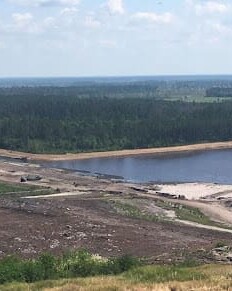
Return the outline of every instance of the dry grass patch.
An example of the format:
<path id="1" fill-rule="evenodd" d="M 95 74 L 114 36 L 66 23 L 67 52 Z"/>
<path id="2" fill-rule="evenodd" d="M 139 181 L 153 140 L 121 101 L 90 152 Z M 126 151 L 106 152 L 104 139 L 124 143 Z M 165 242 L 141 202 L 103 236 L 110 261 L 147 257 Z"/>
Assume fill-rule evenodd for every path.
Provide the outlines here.
<path id="1" fill-rule="evenodd" d="M 14 284 L 1 286 L 1 291 L 37 291 L 41 290 L 46 291 L 118 291 L 122 290 L 125 291 L 129 290 L 136 291 L 184 291 L 188 290 L 195 291 L 217 291 L 232 290 L 232 266 L 228 265 L 209 265 L 207 266 L 203 266 L 192 268 L 180 268 L 186 271 L 185 272 L 190 274 L 186 277 L 186 280 L 182 277 L 172 280 L 167 276 L 167 282 L 157 283 L 155 276 L 152 283 L 151 270 L 149 272 L 149 279 L 146 283 L 142 277 L 141 281 L 128 275 L 131 271 L 127 272 L 122 275 L 116 276 L 105 276 L 88 278 L 78 279 L 69 279 L 54 281 L 44 281 L 31 284 Z M 198 278 L 198 280 L 188 280 L 188 276 L 194 278 L 193 274 L 201 274 L 202 279 Z M 152 267 L 141 268 L 143 274 L 147 268 L 154 269 L 158 267 Z M 182 282 L 178 281 L 182 279 Z"/>

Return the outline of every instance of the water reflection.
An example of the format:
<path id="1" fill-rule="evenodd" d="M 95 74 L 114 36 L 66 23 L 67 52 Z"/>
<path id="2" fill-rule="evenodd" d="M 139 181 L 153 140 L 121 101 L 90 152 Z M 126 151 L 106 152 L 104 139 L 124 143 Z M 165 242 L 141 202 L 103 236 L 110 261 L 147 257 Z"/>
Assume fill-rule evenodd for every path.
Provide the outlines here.
<path id="1" fill-rule="evenodd" d="M 152 156 L 147 156 L 116 158 L 101 158 L 75 161 L 62 161 L 49 163 L 49 166 L 81 171 L 86 171 L 92 174 L 97 173 L 120 176 L 127 180 L 138 182 L 158 181 L 161 182 L 212 182 L 228 184 L 232 184 L 232 150 L 221 150 L 219 151 L 210 151 L 191 154 L 187 155 L 167 156 L 158 157 Z"/>

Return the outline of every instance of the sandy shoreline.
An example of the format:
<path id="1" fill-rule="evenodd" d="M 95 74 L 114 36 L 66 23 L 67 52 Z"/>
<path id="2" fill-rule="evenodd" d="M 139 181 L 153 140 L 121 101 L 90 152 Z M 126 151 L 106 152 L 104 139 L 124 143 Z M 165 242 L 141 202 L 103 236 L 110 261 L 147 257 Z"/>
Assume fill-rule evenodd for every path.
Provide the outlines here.
<path id="1" fill-rule="evenodd" d="M 232 185 L 227 185 L 210 183 L 198 182 L 192 182 L 191 183 L 187 183 L 165 184 L 160 184 L 162 185 L 157 184 L 161 189 L 159 192 L 167 193 L 178 196 L 179 195 L 184 195 L 187 200 L 212 199 L 216 200 L 218 197 L 232 198 Z"/>
<path id="2" fill-rule="evenodd" d="M 227 142 L 206 143 L 198 144 L 181 146 L 165 147 L 156 148 L 140 149 L 128 150 L 112 151 L 102 152 L 80 153 L 74 154 L 70 153 L 64 154 L 34 154 L 8 150 L 0 149 L 0 156 L 12 158 L 26 158 L 30 160 L 39 161 L 53 161 L 72 160 L 76 160 L 96 158 L 119 157 L 137 156 L 144 155 L 154 155 L 177 154 L 213 150 L 232 149 L 232 140 Z"/>

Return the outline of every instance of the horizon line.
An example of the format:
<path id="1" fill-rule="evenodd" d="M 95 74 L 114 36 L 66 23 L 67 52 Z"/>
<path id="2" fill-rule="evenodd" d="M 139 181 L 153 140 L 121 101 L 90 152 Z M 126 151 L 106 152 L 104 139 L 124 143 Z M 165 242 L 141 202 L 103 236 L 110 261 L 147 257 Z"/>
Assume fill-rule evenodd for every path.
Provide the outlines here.
<path id="1" fill-rule="evenodd" d="M 170 74 L 150 75 L 145 75 L 147 74 L 141 75 L 129 75 L 131 74 L 125 75 L 98 75 L 100 76 L 92 75 L 85 75 L 81 76 L 69 75 L 65 76 L 65 75 L 58 76 L 54 75 L 44 76 L 40 75 L 30 76 L 0 76 L 0 79 L 32 79 L 39 78 L 43 79 L 48 78 L 74 78 L 78 79 L 89 78 L 134 78 L 153 77 L 156 77 L 154 78 L 161 77 L 232 77 L 232 73 L 228 74 L 219 73 L 217 74 L 205 73 L 207 74 Z"/>

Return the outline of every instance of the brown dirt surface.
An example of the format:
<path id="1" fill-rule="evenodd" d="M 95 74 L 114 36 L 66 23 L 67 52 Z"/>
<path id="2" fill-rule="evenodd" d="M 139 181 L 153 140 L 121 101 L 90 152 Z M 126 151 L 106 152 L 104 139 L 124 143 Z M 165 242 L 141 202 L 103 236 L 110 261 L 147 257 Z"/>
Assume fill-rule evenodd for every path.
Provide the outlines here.
<path id="1" fill-rule="evenodd" d="M 91 199 L 91 195 L 88 199 L 78 198 L 80 197 L 52 200 L 48 199 L 44 200 L 16 201 L 1 200 L 0 215 L 1 224 L 0 229 L 1 255 L 16 253 L 24 257 L 31 257 L 45 251 L 51 251 L 57 254 L 71 249 L 86 248 L 92 252 L 105 256 L 115 256 L 123 254 L 132 254 L 140 257 L 145 256 L 154 260 L 159 259 L 169 259 L 185 252 L 190 252 L 195 251 L 200 248 L 210 248 L 221 240 L 229 242 L 232 238 L 232 234 L 223 233 L 166 222 L 151 222 L 133 218 L 127 218 L 115 213 L 111 207 L 103 200 L 99 199 Z"/>
<path id="2" fill-rule="evenodd" d="M 78 192 L 78 194 L 71 196 L 39 198 L 23 198 L 18 195 L 0 195 L 0 258 L 10 254 L 17 254 L 23 257 L 34 257 L 43 252 L 50 251 L 56 254 L 60 254 L 68 250 L 83 248 L 103 256 L 115 256 L 125 254 L 130 254 L 141 257 L 148 257 L 151 262 L 168 262 L 181 259 L 188 253 L 194 253 L 201 249 L 208 250 L 213 248 L 217 243 L 222 241 L 228 245 L 231 245 L 232 234 L 208 229 L 199 228 L 170 221 L 149 221 L 143 218 L 129 217 L 117 212 L 112 205 L 111 199 L 126 197 L 132 199 L 139 197 L 144 200 L 148 198 L 142 196 L 144 186 L 140 186 L 141 190 L 126 183 L 117 183 L 109 180 L 77 175 L 72 172 L 53 169 L 46 169 L 37 165 L 6 162 L 1 162 L 0 180 L 15 183 L 19 182 L 21 174 L 38 174 L 44 178 L 40 181 L 32 182 L 36 185 L 49 187 L 60 192 Z M 37 193 L 27 193 L 31 195 Z"/>

